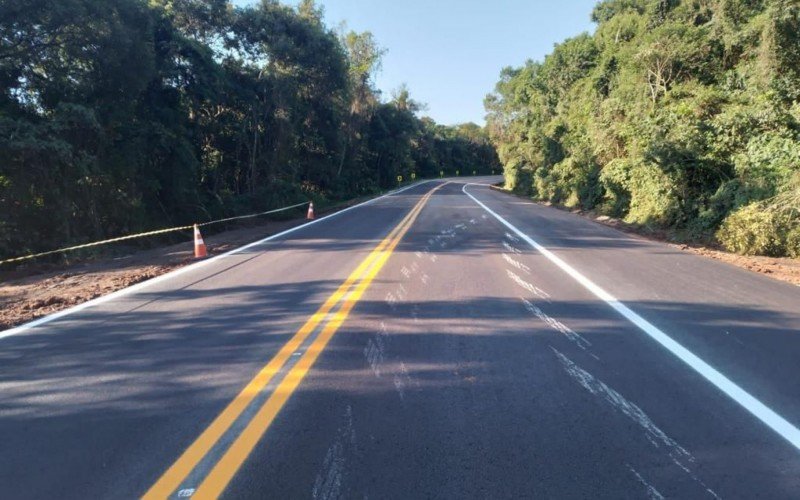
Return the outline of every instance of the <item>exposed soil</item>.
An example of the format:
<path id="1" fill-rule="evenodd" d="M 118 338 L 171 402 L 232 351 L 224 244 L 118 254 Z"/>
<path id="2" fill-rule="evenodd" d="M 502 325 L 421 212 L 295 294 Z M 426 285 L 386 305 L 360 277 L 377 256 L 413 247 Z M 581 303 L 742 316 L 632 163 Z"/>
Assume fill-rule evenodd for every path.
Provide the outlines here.
<path id="1" fill-rule="evenodd" d="M 95 298 L 152 278 L 196 261 L 193 256 L 194 251 L 191 231 L 187 231 L 186 242 L 147 250 L 138 249 L 134 247 L 116 246 L 112 249 L 115 257 L 101 257 L 72 264 L 55 265 L 33 261 L 28 265 L 11 270 L 0 269 L 0 331 L 79 304 Z M 261 220 L 243 227 L 213 234 L 203 234 L 209 256 L 222 253 L 304 223 L 307 219 L 303 217 L 289 220 Z M 373 195 L 356 198 L 316 210 L 317 217 L 338 211 L 377 196 Z"/>
<path id="2" fill-rule="evenodd" d="M 725 251 L 718 247 L 684 243 L 675 243 L 673 234 L 666 230 L 657 230 L 627 223 L 621 220 L 603 215 L 599 215 L 595 212 L 569 208 L 545 202 L 535 202 L 539 204 L 575 214 L 604 225 L 609 226 L 624 232 L 641 236 L 654 241 L 664 242 L 675 248 L 685 251 L 723 261 L 751 271 L 761 273 L 775 279 L 791 283 L 800 286 L 800 260 L 787 257 L 782 258 L 758 256 L 744 256 Z M 492 186 L 493 189 L 509 194 L 515 195 L 514 193 L 496 186 Z M 536 201 L 523 196 L 528 201 Z"/>
<path id="3" fill-rule="evenodd" d="M 60 266 L 33 264 L 29 267 L 10 271 L 0 271 L 0 331 L 67 308 L 154 277 L 195 261 L 191 240 L 183 243 L 147 250 L 132 250 L 120 257 L 102 258 L 87 262 Z M 667 231 L 656 232 L 588 211 L 577 210 L 546 204 L 570 212 L 625 232 L 668 243 L 675 248 L 724 261 L 734 265 L 800 286 L 800 259 L 743 256 L 704 246 L 673 243 Z M 210 255 L 218 254 L 303 223 L 304 218 L 285 221 L 268 221 L 256 226 L 240 228 L 204 237 Z M 336 207 L 340 209 L 355 203 L 355 201 Z"/>
<path id="4" fill-rule="evenodd" d="M 88 262 L 60 266 L 33 264 L 27 268 L 0 272 L 0 330 L 24 323 L 45 315 L 53 313 L 165 273 L 195 261 L 193 254 L 193 244 L 190 240 L 183 243 L 147 250 L 130 249 L 125 256 L 109 258 L 101 258 Z M 204 236 L 210 257 L 303 223 L 305 218 L 285 221 L 267 221 L 255 226 L 241 228 Z M 192 239 L 190 232 L 186 237 Z"/>

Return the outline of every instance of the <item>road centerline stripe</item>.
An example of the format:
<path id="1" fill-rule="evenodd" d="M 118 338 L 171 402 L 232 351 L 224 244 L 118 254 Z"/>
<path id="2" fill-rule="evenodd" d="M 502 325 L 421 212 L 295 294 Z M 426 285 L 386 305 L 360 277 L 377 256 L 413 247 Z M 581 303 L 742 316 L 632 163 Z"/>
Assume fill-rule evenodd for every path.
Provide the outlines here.
<path id="1" fill-rule="evenodd" d="M 795 447 L 800 451 L 800 430 L 737 384 L 655 326 L 646 320 L 549 250 L 528 236 L 471 194 L 465 189 L 471 183 L 465 183 L 462 188 L 463 192 L 488 213 L 526 242 L 594 295 L 599 298 L 679 359 Z"/>
<path id="2" fill-rule="evenodd" d="M 206 266 L 249 249 L 280 238 L 292 233 L 302 230 L 326 220 L 337 217 L 352 210 L 367 206 L 373 203 L 436 180 L 425 180 L 342 209 L 314 220 L 308 221 L 280 232 L 252 242 L 206 259 L 181 267 L 169 272 L 121 289 L 60 311 L 27 322 L 0 332 L 0 339 L 16 335 L 64 317 L 72 315 L 81 311 L 134 293 L 151 286 Z"/>
<path id="3" fill-rule="evenodd" d="M 387 246 L 380 251 L 379 257 L 375 260 L 370 269 L 354 289 L 349 292 L 343 301 L 341 308 L 335 312 L 322 331 L 282 381 L 194 493 L 192 498 L 207 499 L 218 498 L 270 426 L 284 405 L 295 391 L 326 346 L 347 318 L 350 312 L 367 289 L 372 281 L 388 260 L 394 250 L 416 219 L 427 201 L 433 193 L 446 184 L 440 184 L 425 195 L 411 213 L 412 217 L 401 225 L 401 229 Z"/>
<path id="4" fill-rule="evenodd" d="M 327 319 L 329 324 L 338 314 L 334 314 L 329 318 L 332 309 L 346 297 L 356 283 L 369 273 L 374 263 L 382 258 L 385 249 L 400 240 L 396 236 L 404 234 L 432 193 L 444 184 L 440 184 L 423 196 L 400 222 L 369 254 L 338 288 L 283 346 L 279 351 L 255 376 L 167 470 L 145 494 L 143 498 L 165 498 L 172 494 L 192 471 L 231 427 L 238 418 L 269 383 L 309 335 L 315 331 L 319 325 Z"/>

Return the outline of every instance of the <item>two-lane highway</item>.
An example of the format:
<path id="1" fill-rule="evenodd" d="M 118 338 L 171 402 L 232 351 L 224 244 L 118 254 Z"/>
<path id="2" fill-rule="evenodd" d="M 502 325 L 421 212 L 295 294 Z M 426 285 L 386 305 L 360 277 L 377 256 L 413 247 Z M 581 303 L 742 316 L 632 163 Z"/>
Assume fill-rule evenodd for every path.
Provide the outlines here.
<path id="1" fill-rule="evenodd" d="M 800 364 L 800 288 L 622 233 L 567 213 L 533 204 L 479 185 L 496 179 L 453 179 L 423 183 L 281 235 L 82 310 L 0 339 L 0 494 L 5 498 L 217 497 L 238 498 L 662 498 L 792 498 L 800 491 Z"/>

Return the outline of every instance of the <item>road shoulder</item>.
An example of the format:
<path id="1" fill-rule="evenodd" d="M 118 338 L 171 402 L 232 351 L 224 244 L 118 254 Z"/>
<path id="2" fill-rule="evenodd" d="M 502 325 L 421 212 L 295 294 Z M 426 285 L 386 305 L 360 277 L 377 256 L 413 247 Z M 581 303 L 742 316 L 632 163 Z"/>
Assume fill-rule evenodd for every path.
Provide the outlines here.
<path id="1" fill-rule="evenodd" d="M 655 230 L 644 227 L 626 223 L 619 219 L 597 214 L 593 210 L 586 211 L 576 208 L 571 208 L 547 202 L 539 202 L 496 186 L 490 188 L 494 191 L 523 199 L 531 203 L 569 213 L 601 225 L 615 229 L 627 235 L 665 244 L 675 249 L 721 261 L 757 273 L 762 274 L 774 279 L 800 286 L 800 260 L 786 257 L 746 256 L 729 252 L 713 247 L 672 241 L 668 232 L 661 230 Z"/>

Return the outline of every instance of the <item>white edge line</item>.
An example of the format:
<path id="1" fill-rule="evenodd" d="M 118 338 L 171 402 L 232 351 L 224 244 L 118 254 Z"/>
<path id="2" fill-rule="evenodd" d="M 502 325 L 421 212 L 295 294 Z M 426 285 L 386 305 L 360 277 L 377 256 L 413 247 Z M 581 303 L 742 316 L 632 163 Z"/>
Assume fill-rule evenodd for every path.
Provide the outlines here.
<path id="1" fill-rule="evenodd" d="M 525 234 L 465 190 L 469 183 L 462 186 L 462 191 L 481 207 L 509 229 L 513 231 L 530 245 L 592 293 L 602 300 L 711 383 L 794 446 L 800 450 L 800 430 L 756 398 L 662 331 L 636 313 L 609 293 L 587 278 L 560 258 Z"/>
<path id="2" fill-rule="evenodd" d="M 418 182 L 397 190 L 391 191 L 383 195 L 343 209 L 328 215 L 297 226 L 204 260 L 181 267 L 177 269 L 150 279 L 99 297 L 69 308 L 0 332 L 0 339 L 12 336 L 58 319 L 101 304 L 125 295 L 130 294 L 152 285 L 171 279 L 184 273 L 189 272 L 250 248 L 299 230 L 359 207 L 369 204 L 386 197 L 394 195 L 417 186 L 436 181 L 440 179 L 434 179 Z"/>

